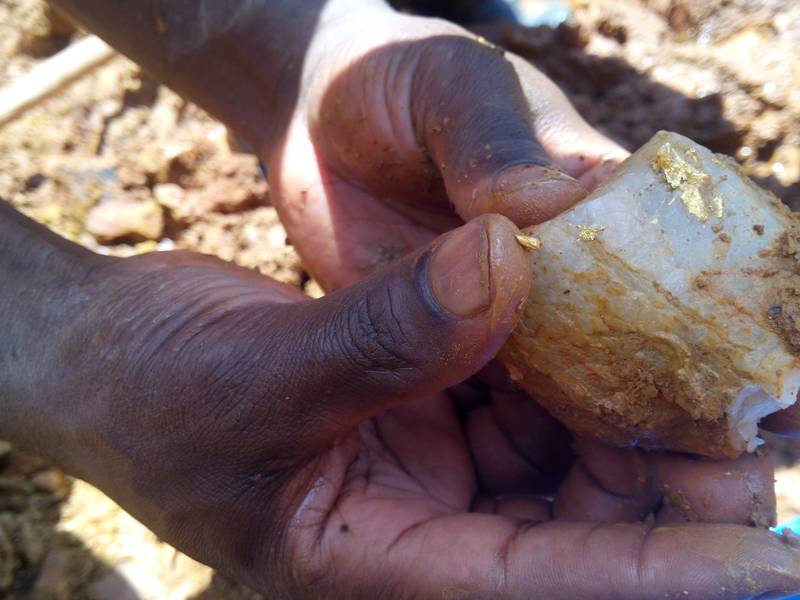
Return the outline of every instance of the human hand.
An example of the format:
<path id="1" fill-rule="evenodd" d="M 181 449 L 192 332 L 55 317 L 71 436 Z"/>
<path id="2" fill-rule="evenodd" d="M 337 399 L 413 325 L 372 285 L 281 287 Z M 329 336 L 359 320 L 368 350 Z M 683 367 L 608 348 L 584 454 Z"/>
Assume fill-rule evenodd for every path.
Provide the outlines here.
<path id="1" fill-rule="evenodd" d="M 119 2 L 109 11 L 107 0 L 50 0 L 86 28 L 97 33 L 172 88 L 222 120 L 260 153 L 268 166 L 272 197 L 292 240 L 314 277 L 329 291 L 355 282 L 383 265 L 433 240 L 437 235 L 481 214 L 500 213 L 522 227 L 550 218 L 578 200 L 626 156 L 626 152 L 584 123 L 553 83 L 526 62 L 445 21 L 398 14 L 383 0 L 244 0 L 188 2 L 181 0 L 148 0 Z"/>
<path id="2" fill-rule="evenodd" d="M 306 54 L 304 73 L 294 109 L 282 136 L 268 140 L 261 152 L 268 164 L 272 197 L 293 242 L 313 276 L 329 290 L 357 281 L 378 267 L 432 240 L 435 236 L 483 213 L 501 213 L 521 228 L 548 219 L 575 203 L 627 155 L 624 150 L 585 124 L 555 85 L 526 61 L 483 42 L 456 25 L 439 20 L 402 15 L 387 9 L 360 9 L 320 29 Z"/>
<path id="3" fill-rule="evenodd" d="M 764 458 L 750 457 L 724 464 L 585 448 L 551 505 L 546 499 L 570 467 L 569 438 L 531 401 L 508 392 L 465 385 L 446 391 L 479 370 L 507 338 L 530 284 L 529 258 L 513 238 L 517 229 L 502 217 L 487 215 L 357 284 L 315 301 L 255 273 L 195 254 L 170 253 L 93 263 L 68 301 L 53 297 L 60 311 L 79 304 L 79 313 L 53 321 L 63 323 L 37 354 L 38 369 L 28 369 L 12 409 L 14 426 L 0 433 L 57 461 L 70 472 L 97 485 L 170 544 L 273 597 L 362 598 L 652 598 L 656 597 L 739 598 L 769 590 L 800 588 L 800 550 L 789 540 L 743 525 L 772 516 L 771 472 Z M 674 486 L 680 512 L 659 503 L 665 485 Z M 636 523 L 652 510 L 655 522 Z M 688 515 L 699 523 L 676 525 Z"/>

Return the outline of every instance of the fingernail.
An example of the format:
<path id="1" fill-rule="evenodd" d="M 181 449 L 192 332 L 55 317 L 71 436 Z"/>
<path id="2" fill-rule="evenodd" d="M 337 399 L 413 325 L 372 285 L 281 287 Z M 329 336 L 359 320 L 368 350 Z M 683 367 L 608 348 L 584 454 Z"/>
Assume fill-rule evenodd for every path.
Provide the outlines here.
<path id="1" fill-rule="evenodd" d="M 557 185 L 567 185 L 582 189 L 579 183 L 573 178 L 554 167 L 525 164 L 510 168 L 501 174 L 496 183 L 496 191 L 512 193 L 520 189 L 534 186 Z"/>
<path id="2" fill-rule="evenodd" d="M 553 167 L 533 165 L 517 165 L 502 173 L 494 184 L 493 193 L 495 205 L 513 209 L 517 214 L 509 215 L 519 227 L 537 224 L 556 216 L 586 196 L 586 189 L 575 179 Z"/>
<path id="3" fill-rule="evenodd" d="M 431 259 L 429 270 L 429 281 L 435 298 L 444 309 L 459 317 L 473 316 L 486 310 L 491 302 L 491 295 L 488 236 L 484 225 L 479 223 L 469 223 L 450 233 Z"/>
<path id="4" fill-rule="evenodd" d="M 800 600 L 800 592 L 787 592 L 772 592 L 759 596 L 752 600 Z"/>

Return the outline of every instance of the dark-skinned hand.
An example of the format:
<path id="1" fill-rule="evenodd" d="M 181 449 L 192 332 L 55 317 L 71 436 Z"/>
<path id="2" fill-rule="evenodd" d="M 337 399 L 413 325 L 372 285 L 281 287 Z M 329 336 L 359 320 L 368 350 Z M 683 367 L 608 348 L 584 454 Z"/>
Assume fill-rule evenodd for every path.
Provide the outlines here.
<path id="1" fill-rule="evenodd" d="M 479 215 L 499 212 L 523 228 L 557 215 L 585 195 L 627 155 L 625 151 L 584 123 L 555 85 L 528 62 L 502 50 L 445 21 L 402 15 L 386 9 L 358 14 L 335 28 L 322 29 L 309 50 L 310 63 L 301 81 L 299 97 L 279 140 L 271 139 L 261 153 L 268 166 L 272 198 L 291 239 L 313 276 L 329 291 L 358 280 L 379 267 L 431 241 L 435 236 Z"/>
<path id="2" fill-rule="evenodd" d="M 613 450 L 585 442 L 578 444 L 580 459 L 572 465 L 569 436 L 528 398 L 477 384 L 458 385 L 483 367 L 510 333 L 530 284 L 529 257 L 513 238 L 518 230 L 503 216 L 484 216 L 362 281 L 317 301 L 253 272 L 187 252 L 122 259 L 80 258 L 83 274 L 69 291 L 69 323 L 29 351 L 38 358 L 17 374 L 19 397 L 8 414 L 13 423 L 37 423 L 29 434 L 16 427 L 18 443 L 34 448 L 105 491 L 170 544 L 275 598 L 485 598 L 602 599 L 665 598 L 736 599 L 767 591 L 800 588 L 800 551 L 788 540 L 753 527 L 773 519 L 772 472 L 766 457 L 752 456 L 724 463 Z"/>

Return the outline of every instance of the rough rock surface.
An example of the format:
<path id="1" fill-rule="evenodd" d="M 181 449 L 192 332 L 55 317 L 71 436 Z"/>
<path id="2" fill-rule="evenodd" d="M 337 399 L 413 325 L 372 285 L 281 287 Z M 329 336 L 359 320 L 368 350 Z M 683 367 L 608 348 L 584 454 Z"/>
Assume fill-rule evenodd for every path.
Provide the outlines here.
<path id="1" fill-rule="evenodd" d="M 604 185 L 570 211 L 528 232 L 542 244 L 534 253 L 534 284 L 522 320 L 501 356 L 513 378 L 572 430 L 618 445 L 689 452 L 720 458 L 733 457 L 758 445 L 757 424 L 762 417 L 794 404 L 800 382 L 800 221 L 778 199 L 754 185 L 731 158 L 713 153 L 682 136 L 662 131 L 626 161 Z"/>

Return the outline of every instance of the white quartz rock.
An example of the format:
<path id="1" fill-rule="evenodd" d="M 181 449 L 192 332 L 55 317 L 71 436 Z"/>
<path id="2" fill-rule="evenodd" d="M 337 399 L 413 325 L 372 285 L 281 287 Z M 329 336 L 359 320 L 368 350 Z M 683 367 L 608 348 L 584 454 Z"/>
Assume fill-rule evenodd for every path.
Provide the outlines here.
<path id="1" fill-rule="evenodd" d="M 603 186 L 566 213 L 527 232 L 542 244 L 533 252 L 535 265 L 532 290 L 520 323 L 500 356 L 513 378 L 571 430 L 619 445 L 692 452 L 714 457 L 731 457 L 758 446 L 757 421 L 794 403 L 800 388 L 800 231 L 794 215 L 775 198 L 752 183 L 729 157 L 717 155 L 677 133 L 660 132 L 622 165 Z"/>

